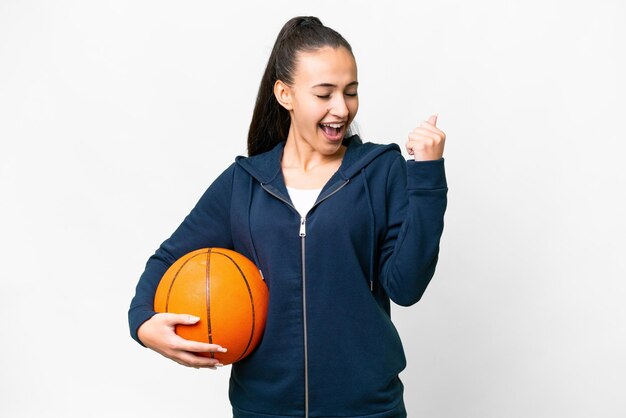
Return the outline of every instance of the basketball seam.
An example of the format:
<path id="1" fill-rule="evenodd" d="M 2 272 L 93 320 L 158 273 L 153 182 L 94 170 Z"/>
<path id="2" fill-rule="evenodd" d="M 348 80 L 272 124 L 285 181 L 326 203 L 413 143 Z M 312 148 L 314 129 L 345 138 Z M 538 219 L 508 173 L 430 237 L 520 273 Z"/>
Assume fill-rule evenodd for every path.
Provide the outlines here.
<path id="1" fill-rule="evenodd" d="M 186 264 L 196 257 L 204 254 L 207 252 L 201 252 L 191 257 L 182 264 L 176 272 L 169 286 L 166 299 L 165 308 L 165 313 L 169 312 L 169 302 L 174 283 L 175 283 L 180 272 Z"/>
<path id="2" fill-rule="evenodd" d="M 252 328 L 251 332 L 250 337 L 246 346 L 242 353 L 235 361 L 240 360 L 245 355 L 249 348 L 251 344 L 255 329 L 255 310 L 254 299 L 248 280 L 243 272 L 237 263 L 228 255 L 224 253 L 216 251 L 213 251 L 214 254 L 219 254 L 224 256 L 228 258 L 235 266 L 240 273 L 246 285 L 249 295 L 251 301 L 252 317 Z"/>
<path id="3" fill-rule="evenodd" d="M 206 297 L 207 317 L 207 330 L 209 342 L 211 344 L 213 343 L 212 336 L 211 322 L 210 307 L 210 267 L 211 249 L 209 248 L 207 252 L 207 260 L 205 274 Z M 215 358 L 214 352 L 210 352 L 210 358 Z"/>

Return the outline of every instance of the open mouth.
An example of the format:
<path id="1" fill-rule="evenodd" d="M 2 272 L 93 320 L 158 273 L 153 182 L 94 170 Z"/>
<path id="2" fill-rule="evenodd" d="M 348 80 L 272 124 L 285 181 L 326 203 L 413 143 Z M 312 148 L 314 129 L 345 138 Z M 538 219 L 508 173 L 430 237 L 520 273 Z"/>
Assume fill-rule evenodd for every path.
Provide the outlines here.
<path id="1" fill-rule="evenodd" d="M 337 140 L 343 137 L 344 132 L 345 128 L 345 123 L 323 123 L 319 125 L 322 130 L 327 138 L 331 140 Z"/>

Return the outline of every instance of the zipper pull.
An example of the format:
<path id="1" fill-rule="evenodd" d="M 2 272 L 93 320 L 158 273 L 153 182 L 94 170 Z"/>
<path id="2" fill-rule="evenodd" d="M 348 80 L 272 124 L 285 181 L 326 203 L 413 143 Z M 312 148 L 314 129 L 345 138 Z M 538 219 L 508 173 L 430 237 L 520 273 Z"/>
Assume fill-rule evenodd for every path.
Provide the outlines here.
<path id="1" fill-rule="evenodd" d="M 305 237 L 306 235 L 306 219 L 305 217 L 301 217 L 300 229 L 299 234 L 300 237 Z"/>
<path id="2" fill-rule="evenodd" d="M 373 280 L 370 280 L 370 291 L 373 292 Z"/>

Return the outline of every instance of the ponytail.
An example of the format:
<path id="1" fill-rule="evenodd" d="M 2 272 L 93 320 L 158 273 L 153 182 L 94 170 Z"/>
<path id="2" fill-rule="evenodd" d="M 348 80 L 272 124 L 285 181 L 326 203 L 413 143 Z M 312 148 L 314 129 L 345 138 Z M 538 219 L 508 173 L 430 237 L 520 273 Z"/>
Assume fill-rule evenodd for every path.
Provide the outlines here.
<path id="1" fill-rule="evenodd" d="M 338 33 L 332 29 L 323 25 L 317 17 L 309 16 L 298 16 L 287 21 L 278 35 L 268 60 L 266 68 L 261 80 L 248 133 L 248 155 L 253 156 L 269 150 L 279 143 L 287 140 L 291 121 L 289 112 L 279 104 L 274 95 L 274 85 L 276 81 L 280 80 L 289 85 L 293 83 L 296 54 L 301 51 L 308 52 L 327 46 L 335 48 L 344 47 L 352 54 L 352 49 L 348 42 Z M 346 137 L 350 135 L 351 129 L 349 128 Z"/>

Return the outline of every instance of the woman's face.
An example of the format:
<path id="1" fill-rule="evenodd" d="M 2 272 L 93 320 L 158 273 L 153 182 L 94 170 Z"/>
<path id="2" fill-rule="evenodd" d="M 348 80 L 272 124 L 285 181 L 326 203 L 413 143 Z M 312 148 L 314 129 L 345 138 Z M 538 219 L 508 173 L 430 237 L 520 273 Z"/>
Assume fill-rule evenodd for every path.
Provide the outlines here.
<path id="1" fill-rule="evenodd" d="M 291 117 L 289 137 L 296 140 L 298 144 L 306 144 L 316 151 L 326 155 L 332 155 L 339 150 L 346 131 L 358 111 L 357 80 L 357 71 L 355 59 L 345 47 L 336 48 L 325 47 L 314 51 L 297 53 L 296 66 L 292 86 L 286 86 L 282 92 L 284 101 L 283 105 L 289 110 Z"/>

